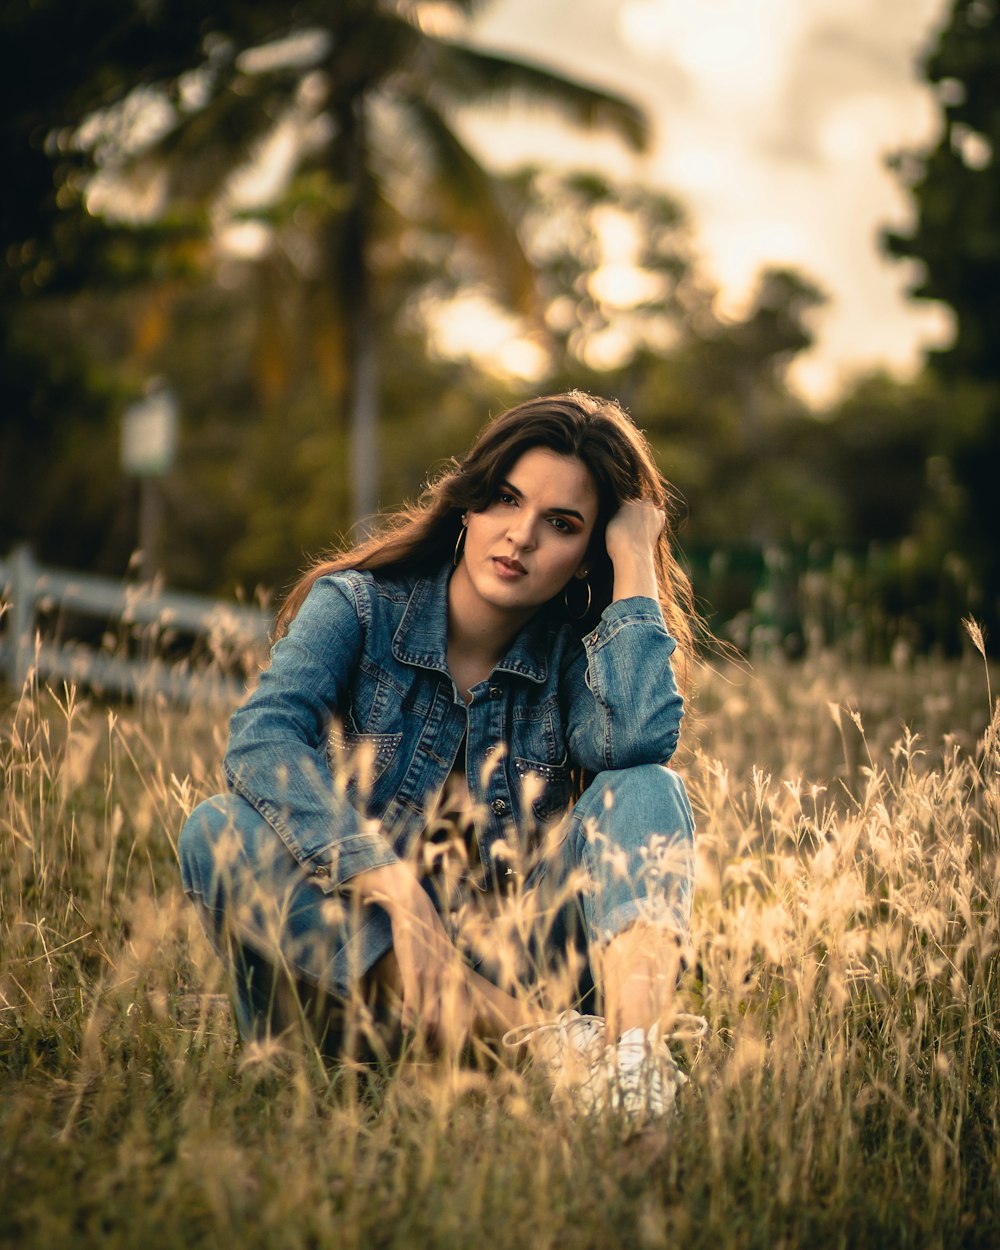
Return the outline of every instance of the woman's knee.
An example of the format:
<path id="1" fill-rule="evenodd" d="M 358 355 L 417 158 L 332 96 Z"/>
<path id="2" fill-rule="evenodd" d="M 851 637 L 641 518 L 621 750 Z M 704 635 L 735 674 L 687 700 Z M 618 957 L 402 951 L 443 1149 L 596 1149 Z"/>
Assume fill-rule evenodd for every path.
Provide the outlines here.
<path id="1" fill-rule="evenodd" d="M 255 835 L 250 826 L 263 823 L 263 819 L 246 801 L 231 793 L 223 793 L 207 799 L 194 808 L 183 825 L 178 839 L 178 854 L 183 885 L 187 893 L 207 897 L 217 883 L 222 870 L 239 858 Z"/>
<path id="2" fill-rule="evenodd" d="M 223 827 L 223 804 L 226 796 L 219 795 L 199 803 L 190 813 L 181 829 L 178 841 L 178 855 L 182 880 L 186 893 L 204 894 L 206 883 L 210 874 L 214 846 Z"/>
<path id="3" fill-rule="evenodd" d="M 607 770 L 598 774 L 582 796 L 578 808 L 584 816 L 596 817 L 601 824 L 623 824 L 644 830 L 646 834 L 658 834 L 689 839 L 693 837 L 695 827 L 691 806 L 683 781 L 678 773 L 660 764 L 648 764 L 617 770 Z"/>

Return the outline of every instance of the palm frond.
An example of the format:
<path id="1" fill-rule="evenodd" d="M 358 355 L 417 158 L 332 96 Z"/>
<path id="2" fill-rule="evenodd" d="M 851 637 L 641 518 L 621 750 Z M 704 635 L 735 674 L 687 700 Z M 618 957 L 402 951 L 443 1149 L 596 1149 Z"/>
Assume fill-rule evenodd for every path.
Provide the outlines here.
<path id="1" fill-rule="evenodd" d="M 424 0 L 383 0 L 383 8 L 387 11 L 399 14 L 416 25 L 421 25 L 421 10 L 427 7 L 434 8 L 440 7 L 453 11 L 456 16 L 467 19 L 472 17 L 487 4 L 490 0 L 434 0 L 429 7 Z"/>
<path id="2" fill-rule="evenodd" d="M 436 198 L 438 223 L 472 240 L 494 274 L 500 292 L 510 305 L 521 312 L 531 312 L 536 302 L 534 274 L 512 222 L 509 207 L 502 202 L 502 186 L 481 164 L 463 143 L 445 117 L 424 95 L 397 96 L 420 143 L 427 161 L 428 187 Z"/>
<path id="3" fill-rule="evenodd" d="M 538 62 L 483 51 L 467 45 L 426 36 L 421 45 L 421 56 L 426 62 L 426 79 L 430 91 L 441 95 L 456 103 L 480 103 L 513 100 L 546 105 L 586 129 L 608 128 L 617 133 L 635 151 L 644 151 L 648 145 L 651 133 L 649 120 L 642 109 L 622 95 L 562 74 Z"/>

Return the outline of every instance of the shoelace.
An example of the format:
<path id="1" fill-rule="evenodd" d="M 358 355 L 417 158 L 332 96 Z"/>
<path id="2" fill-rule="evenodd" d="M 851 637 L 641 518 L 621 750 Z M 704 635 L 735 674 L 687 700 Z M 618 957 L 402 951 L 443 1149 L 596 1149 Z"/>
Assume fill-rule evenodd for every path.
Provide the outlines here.
<path id="1" fill-rule="evenodd" d="M 710 1033 L 706 1018 L 690 1013 L 678 1013 L 673 1020 L 673 1029 L 668 1033 L 663 1033 L 657 1023 L 647 1031 L 639 1029 L 628 1030 L 614 1047 L 609 1047 L 606 1053 L 606 1106 L 623 1111 L 628 1119 L 637 1124 L 649 1119 L 658 1119 L 673 1110 L 679 1092 L 691 1079 L 679 1068 L 667 1044 L 671 1041 L 701 1041 Z"/>
<path id="2" fill-rule="evenodd" d="M 690 1080 L 677 1066 L 670 1052 L 663 1046 L 654 1054 L 646 1053 L 644 1046 L 628 1047 L 621 1045 L 608 1053 L 604 1103 L 609 1109 L 620 1110 L 633 1122 L 660 1117 L 673 1109 L 679 1092 Z"/>
<path id="3" fill-rule="evenodd" d="M 555 1019 L 517 1026 L 507 1031 L 502 1038 L 503 1045 L 510 1049 L 516 1049 L 534 1038 L 552 1034 L 566 1033 L 569 1042 L 571 1032 L 596 1034 L 599 1030 L 603 1032 L 605 1025 L 604 1018 L 580 1014 L 574 1011 L 563 1011 Z M 678 1041 L 703 1041 L 710 1035 L 710 1027 L 706 1018 L 697 1014 L 681 1012 L 673 1017 L 673 1029 L 668 1033 L 659 1035 L 662 1042 Z"/>
<path id="4" fill-rule="evenodd" d="M 704 1041 L 709 1035 L 711 1030 L 707 1019 L 703 1016 L 691 1013 L 681 1012 L 675 1015 L 672 1021 L 673 1027 L 670 1033 L 660 1034 L 660 1040 L 664 1042 L 675 1041 Z"/>
<path id="5" fill-rule="evenodd" d="M 530 1042 L 535 1043 L 532 1056 L 535 1065 L 545 1072 L 550 1086 L 552 1103 L 566 1105 L 589 1114 L 595 1112 L 603 1103 L 606 1081 L 605 1058 L 605 1022 L 603 1018 L 565 1011 L 554 1019 L 515 1027 L 507 1032 L 501 1040 L 511 1050 Z"/>
<path id="6" fill-rule="evenodd" d="M 507 1031 L 502 1038 L 503 1045 L 509 1049 L 516 1049 L 534 1039 L 543 1037 L 564 1035 L 567 1043 L 572 1041 L 572 1034 L 582 1034 L 579 1040 L 584 1043 L 588 1042 L 587 1034 L 591 1035 L 589 1041 L 593 1041 L 599 1033 L 603 1035 L 606 1021 L 601 1017 L 581 1014 L 571 1010 L 562 1012 L 553 1020 L 543 1021 L 517 1026 Z"/>
<path id="7" fill-rule="evenodd" d="M 657 1024 L 640 1040 L 606 1045 L 604 1019 L 566 1010 L 554 1019 L 518 1026 L 504 1034 L 502 1041 L 511 1050 L 536 1041 L 534 1061 L 546 1070 L 552 1086 L 552 1101 L 567 1104 L 589 1115 L 611 1108 L 621 1109 L 635 1123 L 668 1112 L 674 1104 L 678 1091 L 690 1080 L 678 1067 L 666 1043 L 673 1041 L 702 1042 L 711 1032 L 706 1018 L 693 1013 L 678 1013 L 673 1019 L 670 1033 L 662 1033 Z"/>

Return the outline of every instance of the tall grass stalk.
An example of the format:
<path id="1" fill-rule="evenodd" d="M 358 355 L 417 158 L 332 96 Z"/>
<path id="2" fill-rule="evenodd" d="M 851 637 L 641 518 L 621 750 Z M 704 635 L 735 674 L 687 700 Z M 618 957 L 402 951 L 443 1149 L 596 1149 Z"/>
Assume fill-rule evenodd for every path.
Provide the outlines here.
<path id="1" fill-rule="evenodd" d="M 700 825 L 693 965 L 683 977 L 680 1006 L 706 1014 L 714 1030 L 706 1048 L 685 1058 L 691 1077 L 676 1118 L 663 1130 L 630 1135 L 619 1121 L 571 1122 L 551 1110 L 540 1085 L 507 1067 L 467 1073 L 413 1058 L 390 1072 L 356 1072 L 327 1065 L 307 1047 L 238 1046 L 218 966 L 178 885 L 175 834 L 193 804 L 219 788 L 224 717 L 181 713 L 155 702 L 109 708 L 73 690 L 27 690 L 3 712 L 0 814 L 0 1244 L 15 1246 L 560 1247 L 994 1246 L 1000 1236 L 1000 964 L 998 717 L 984 718 L 983 676 L 968 663 L 861 672 L 823 655 L 801 665 L 707 671 L 682 760 Z"/>

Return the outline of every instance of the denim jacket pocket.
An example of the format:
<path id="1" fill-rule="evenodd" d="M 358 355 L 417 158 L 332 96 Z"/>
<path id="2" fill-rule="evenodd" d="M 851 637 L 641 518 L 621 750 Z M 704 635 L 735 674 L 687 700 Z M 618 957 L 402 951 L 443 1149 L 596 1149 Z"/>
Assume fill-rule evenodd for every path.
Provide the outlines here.
<path id="1" fill-rule="evenodd" d="M 386 734 L 360 733 L 345 730 L 335 723 L 330 730 L 327 751 L 327 757 L 335 783 L 344 787 L 347 797 L 355 807 L 362 808 L 370 796 L 375 784 L 393 761 L 403 736 L 401 732 Z"/>
<path id="2" fill-rule="evenodd" d="M 552 764 L 515 756 L 513 762 L 520 783 L 525 807 L 530 799 L 533 816 L 541 824 L 548 823 L 561 816 L 570 805 L 572 781 L 571 768 L 568 763 Z"/>

